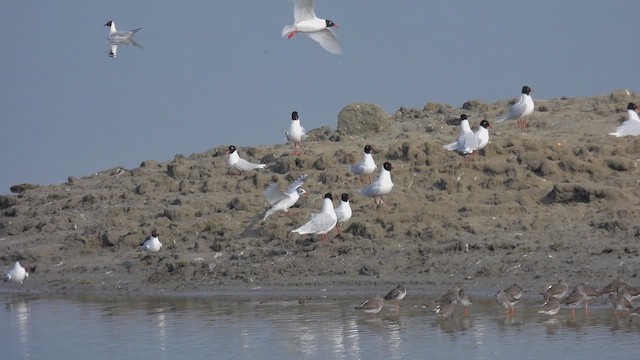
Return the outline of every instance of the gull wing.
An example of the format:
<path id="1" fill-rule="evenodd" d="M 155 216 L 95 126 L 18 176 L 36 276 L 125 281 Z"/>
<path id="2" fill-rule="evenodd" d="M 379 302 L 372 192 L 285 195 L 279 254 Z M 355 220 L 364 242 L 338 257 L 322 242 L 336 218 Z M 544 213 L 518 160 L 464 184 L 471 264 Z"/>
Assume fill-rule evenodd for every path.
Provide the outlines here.
<path id="1" fill-rule="evenodd" d="M 327 51 L 333 54 L 338 55 L 342 53 L 342 49 L 333 31 L 329 28 L 325 28 L 325 29 L 311 33 L 307 33 L 307 35 L 317 42 Z"/>
<path id="2" fill-rule="evenodd" d="M 313 0 L 294 0 L 294 22 L 296 23 L 307 20 L 311 20 L 317 18 L 314 11 L 314 7 Z"/>

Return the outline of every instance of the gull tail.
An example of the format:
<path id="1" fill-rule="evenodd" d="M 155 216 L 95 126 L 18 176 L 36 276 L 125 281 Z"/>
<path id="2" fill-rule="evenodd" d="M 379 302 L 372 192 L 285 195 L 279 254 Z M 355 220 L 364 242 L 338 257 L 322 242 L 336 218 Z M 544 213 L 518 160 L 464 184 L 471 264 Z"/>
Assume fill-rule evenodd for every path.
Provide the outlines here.
<path id="1" fill-rule="evenodd" d="M 451 151 L 456 150 L 457 146 L 457 142 L 454 142 L 449 144 L 443 145 L 442 146 L 443 148 L 449 151 Z"/>
<path id="2" fill-rule="evenodd" d="M 500 117 L 495 121 L 498 123 L 505 122 L 507 120 L 508 116 L 508 114 L 506 115 L 504 115 Z"/>
<path id="3" fill-rule="evenodd" d="M 293 25 L 285 25 L 282 31 L 282 37 L 285 37 L 290 38 L 292 33 L 294 33 L 295 29 Z"/>
<path id="4" fill-rule="evenodd" d="M 132 35 L 136 33 L 142 29 L 142 27 L 138 28 L 131 30 L 130 31 Z"/>

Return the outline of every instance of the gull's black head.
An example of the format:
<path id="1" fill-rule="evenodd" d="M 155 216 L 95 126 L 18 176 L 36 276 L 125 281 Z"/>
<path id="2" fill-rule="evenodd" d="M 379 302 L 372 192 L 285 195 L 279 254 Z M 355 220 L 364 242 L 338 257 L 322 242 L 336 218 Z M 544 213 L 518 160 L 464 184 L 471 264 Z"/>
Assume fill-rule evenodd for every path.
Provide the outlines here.
<path id="1" fill-rule="evenodd" d="M 487 120 L 482 120 L 480 123 L 480 126 L 486 129 L 492 126 L 490 124 Z"/>
<path id="2" fill-rule="evenodd" d="M 370 154 L 373 149 L 371 145 L 365 145 L 364 150 L 365 153 Z"/>
<path id="3" fill-rule="evenodd" d="M 151 236 L 156 237 L 158 237 L 158 234 L 156 230 L 154 230 L 151 232 Z"/>
<path id="4" fill-rule="evenodd" d="M 627 107 L 627 110 L 635 110 L 637 109 L 637 105 L 634 103 L 629 103 Z"/>
<path id="5" fill-rule="evenodd" d="M 232 145 L 228 147 L 227 153 L 231 154 L 232 153 L 236 151 L 237 150 L 235 146 L 233 145 Z"/>
<path id="6" fill-rule="evenodd" d="M 299 120 L 299 115 L 297 111 L 293 111 L 291 115 L 291 119 L 294 120 Z"/>
<path id="7" fill-rule="evenodd" d="M 383 168 L 388 171 L 391 171 L 393 168 L 390 162 L 386 162 L 383 164 Z"/>
<path id="8" fill-rule="evenodd" d="M 325 199 L 329 199 L 332 200 L 332 194 L 330 193 L 326 193 L 324 196 Z"/>
<path id="9" fill-rule="evenodd" d="M 468 118 L 469 117 L 465 114 L 463 114 L 460 116 L 460 120 L 467 120 Z"/>
<path id="10" fill-rule="evenodd" d="M 326 24 L 327 29 L 328 28 L 333 27 L 337 27 L 337 26 L 333 21 L 329 20 L 325 20 Z"/>
<path id="11" fill-rule="evenodd" d="M 526 94 L 529 95 L 532 91 L 532 89 L 531 88 L 527 86 L 523 86 L 522 89 L 522 94 Z"/>
<path id="12" fill-rule="evenodd" d="M 350 200 L 350 196 L 346 193 L 342 193 L 344 194 L 341 194 L 341 200 L 345 202 L 348 202 Z"/>
<path id="13" fill-rule="evenodd" d="M 112 21 L 111 20 L 109 21 L 105 24 L 102 26 L 109 26 L 109 28 L 112 24 Z"/>

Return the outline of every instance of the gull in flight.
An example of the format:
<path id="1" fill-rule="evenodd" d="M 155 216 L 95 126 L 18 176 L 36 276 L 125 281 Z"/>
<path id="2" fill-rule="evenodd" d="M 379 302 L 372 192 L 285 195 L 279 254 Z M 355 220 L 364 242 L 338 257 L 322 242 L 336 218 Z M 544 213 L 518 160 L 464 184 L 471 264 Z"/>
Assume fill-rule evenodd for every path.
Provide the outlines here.
<path id="1" fill-rule="evenodd" d="M 338 26 L 333 21 L 319 18 L 315 15 L 313 0 L 294 0 L 294 24 L 285 26 L 282 31 L 282 37 L 292 38 L 299 32 L 306 34 L 321 45 L 324 49 L 333 54 L 337 55 L 342 53 L 341 47 L 334 33 L 330 28 Z"/>

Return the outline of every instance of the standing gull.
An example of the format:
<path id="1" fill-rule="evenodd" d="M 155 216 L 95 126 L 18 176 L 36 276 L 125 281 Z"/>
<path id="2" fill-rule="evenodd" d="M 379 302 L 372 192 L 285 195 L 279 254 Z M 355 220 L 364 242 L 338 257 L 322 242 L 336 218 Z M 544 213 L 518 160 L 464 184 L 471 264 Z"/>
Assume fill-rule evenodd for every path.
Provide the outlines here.
<path id="1" fill-rule="evenodd" d="M 640 119 L 638 115 L 639 110 L 635 103 L 629 103 L 627 107 L 627 118 L 621 125 L 617 127 L 616 131 L 608 134 L 617 137 L 632 136 L 636 136 L 640 135 Z"/>
<path id="2" fill-rule="evenodd" d="M 341 225 L 351 219 L 352 214 L 352 210 L 349 202 L 352 198 L 346 193 L 341 194 L 341 201 L 339 205 L 335 209 L 335 211 L 337 218 L 336 228 L 337 232 L 337 236 L 341 236 L 342 230 Z"/>
<path id="3" fill-rule="evenodd" d="M 293 38 L 299 32 L 306 34 L 321 45 L 324 49 L 333 54 L 337 55 L 342 53 L 341 47 L 334 33 L 330 28 L 338 26 L 333 21 L 318 18 L 315 13 L 313 0 L 294 0 L 294 24 L 285 26 L 282 31 L 282 37 Z"/>
<path id="4" fill-rule="evenodd" d="M 321 235 L 321 242 L 325 242 L 328 241 L 327 233 L 335 227 L 337 222 L 337 217 L 333 206 L 331 193 L 327 193 L 324 197 L 322 211 L 318 213 L 312 214 L 310 219 L 307 223 L 292 231 L 301 234 L 317 234 Z"/>
<path id="5" fill-rule="evenodd" d="M 159 239 L 158 233 L 154 230 L 151 234 L 141 245 L 142 249 L 147 252 L 158 252 L 162 248 L 162 244 Z"/>
<path id="6" fill-rule="evenodd" d="M 361 162 L 354 164 L 349 166 L 349 171 L 356 175 L 360 176 L 361 183 L 364 183 L 363 179 L 363 175 L 369 175 L 369 183 L 371 183 L 371 179 L 370 175 L 375 171 L 376 165 L 371 152 L 376 150 L 370 145 L 365 145 L 364 149 L 363 158 Z"/>
<path id="7" fill-rule="evenodd" d="M 488 128 L 491 127 L 490 123 L 486 120 L 482 120 L 479 125 L 478 128 L 474 134 L 476 137 L 478 142 L 477 149 L 477 150 L 481 150 L 482 149 L 488 144 L 489 140 L 489 135 Z"/>
<path id="8" fill-rule="evenodd" d="M 443 145 L 443 148 L 450 151 L 454 150 L 458 152 L 462 155 L 470 154 L 477 150 L 479 145 L 478 139 L 471 129 L 468 119 L 468 117 L 465 113 L 460 116 L 460 129 L 461 131 L 456 141 L 449 144 Z"/>
<path id="9" fill-rule="evenodd" d="M 511 120 L 517 120 L 517 124 L 518 128 L 524 128 L 528 127 L 528 120 L 525 118 L 533 113 L 534 109 L 534 103 L 530 95 L 532 89 L 527 86 L 522 86 L 521 94 L 519 98 L 514 104 L 510 106 L 507 114 L 497 119 L 497 122 L 503 122 Z"/>
<path id="10" fill-rule="evenodd" d="M 28 278 L 29 274 L 23 266 L 17 260 L 7 271 L 4 275 L 4 282 L 11 282 L 15 283 L 22 284 L 25 279 Z"/>
<path id="11" fill-rule="evenodd" d="M 301 187 L 309 176 L 306 174 L 300 177 L 289 185 L 285 190 L 281 190 L 276 183 L 271 183 L 263 193 L 268 202 L 271 207 L 265 214 L 262 220 L 264 222 L 269 216 L 278 211 L 282 211 L 288 214 L 288 209 L 296 203 L 300 197 L 300 195 L 306 194 L 305 190 L 301 188 Z"/>
<path id="12" fill-rule="evenodd" d="M 393 187 L 393 183 L 391 179 L 391 171 L 393 168 L 390 162 L 385 162 L 382 167 L 379 175 L 378 179 L 366 187 L 360 190 L 360 193 L 368 197 L 372 197 L 376 204 L 384 203 L 382 196 L 386 195 L 390 193 Z"/>
<path id="13" fill-rule="evenodd" d="M 293 111 L 291 117 L 291 121 L 289 131 L 285 133 L 287 140 L 293 144 L 293 148 L 292 155 L 299 155 L 301 154 L 300 150 L 301 144 L 306 138 L 306 134 L 304 129 L 301 125 L 299 118 L 299 115 L 297 111 Z"/>
<path id="14" fill-rule="evenodd" d="M 228 166 L 231 170 L 235 170 L 239 172 L 235 174 L 244 176 L 246 171 L 250 171 L 256 169 L 264 169 L 266 166 L 266 164 L 262 164 L 252 163 L 244 159 L 239 157 L 236 147 L 234 145 L 230 145 L 226 153 L 228 156 L 226 161 Z"/>

